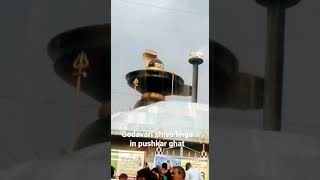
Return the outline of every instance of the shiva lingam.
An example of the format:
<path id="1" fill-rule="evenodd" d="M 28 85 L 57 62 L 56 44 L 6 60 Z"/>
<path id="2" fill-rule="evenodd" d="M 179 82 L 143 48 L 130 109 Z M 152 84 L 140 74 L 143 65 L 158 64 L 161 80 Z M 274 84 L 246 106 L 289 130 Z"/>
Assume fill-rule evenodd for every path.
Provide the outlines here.
<path id="1" fill-rule="evenodd" d="M 165 100 L 165 96 L 173 95 L 180 96 L 191 96 L 192 92 L 192 87 L 188 85 L 184 84 L 184 80 L 178 75 L 172 72 L 164 71 L 164 65 L 162 61 L 156 56 L 158 56 L 156 52 L 151 50 L 146 50 L 143 54 L 143 58 L 145 66 L 145 69 L 141 70 L 133 71 L 126 75 L 126 79 L 129 86 L 140 93 L 141 93 L 141 100 L 137 101 L 133 108 L 136 108 L 148 105 L 157 102 Z"/>
<path id="2" fill-rule="evenodd" d="M 80 133 L 80 129 L 78 129 L 74 138 L 78 137 L 77 141 L 74 143 L 73 150 L 77 150 L 101 142 L 110 141 L 111 136 L 108 132 L 110 125 L 110 112 L 111 90 L 110 85 L 111 81 L 110 77 L 111 57 L 111 24 L 102 24 L 83 27 L 78 28 L 61 33 L 52 38 L 48 45 L 48 53 L 53 62 L 55 72 L 67 83 L 75 87 L 78 96 L 80 91 L 88 95 L 102 104 L 99 110 L 98 119 L 89 125 Z M 210 69 L 210 75 L 214 82 L 209 84 L 211 89 L 213 89 L 213 96 L 210 94 L 210 106 L 221 108 L 252 109 L 262 108 L 263 91 L 258 85 L 264 82 L 262 78 L 239 72 L 238 67 L 238 60 L 234 54 L 227 48 L 217 42 L 210 40 L 210 57 L 214 61 L 209 63 Z M 140 93 L 142 98 L 136 103 L 135 107 L 138 107 L 165 100 L 165 96 L 173 95 L 184 96 L 192 96 L 192 87 L 184 84 L 183 79 L 176 74 L 164 71 L 164 64 L 157 57 L 157 53 L 149 50 L 143 54 L 145 69 L 131 72 L 126 75 L 128 85 Z M 249 91 L 247 90 L 252 88 L 256 93 L 240 93 Z M 244 83 L 243 79 L 249 79 L 248 83 Z"/>

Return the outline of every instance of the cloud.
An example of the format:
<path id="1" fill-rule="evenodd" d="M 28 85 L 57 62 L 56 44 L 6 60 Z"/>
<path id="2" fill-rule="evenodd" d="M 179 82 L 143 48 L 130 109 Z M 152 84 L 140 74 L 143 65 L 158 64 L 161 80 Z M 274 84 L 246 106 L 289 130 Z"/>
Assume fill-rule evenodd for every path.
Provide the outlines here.
<path id="1" fill-rule="evenodd" d="M 130 95 L 133 90 L 128 87 L 124 78 L 127 73 L 134 70 L 143 68 L 142 53 L 145 49 L 153 49 L 159 52 L 159 57 L 165 64 L 165 71 L 174 72 L 184 78 L 187 84 L 191 84 L 192 80 L 192 67 L 188 60 L 191 50 L 202 50 L 207 58 L 208 56 L 209 40 L 209 17 L 196 14 L 200 12 L 205 12 L 209 1 L 183 0 L 160 0 L 156 1 L 136 0 L 125 0 L 130 2 L 121 1 L 112 2 L 112 81 L 113 93 L 118 100 L 112 103 L 122 103 L 126 100 L 126 106 L 132 107 L 140 97 Z M 207 62 L 202 65 L 199 76 L 203 76 L 208 74 Z M 201 84 L 205 90 L 208 86 L 208 78 L 201 77 L 207 82 Z M 208 94 L 199 94 L 199 99 L 208 99 Z M 123 92 L 123 96 L 121 96 L 114 91 L 119 91 Z M 156 8 L 159 6 L 166 8 Z M 142 4 L 150 4 L 148 5 L 140 5 Z"/>

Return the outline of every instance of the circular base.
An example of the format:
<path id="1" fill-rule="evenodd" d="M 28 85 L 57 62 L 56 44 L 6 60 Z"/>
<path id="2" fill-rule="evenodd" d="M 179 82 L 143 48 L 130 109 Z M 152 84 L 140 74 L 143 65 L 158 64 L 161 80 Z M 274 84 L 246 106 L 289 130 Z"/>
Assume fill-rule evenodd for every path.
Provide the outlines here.
<path id="1" fill-rule="evenodd" d="M 89 146 L 96 144 L 110 141 L 111 138 L 110 134 L 110 117 L 112 116 L 110 116 L 106 119 L 99 119 L 88 125 L 81 133 L 76 143 L 73 148 L 74 151 L 76 151 Z"/>
<path id="2" fill-rule="evenodd" d="M 134 106 L 134 108 L 136 108 L 149 105 L 155 103 L 160 102 L 158 101 L 162 101 L 163 100 L 153 99 L 149 99 L 141 98 L 139 101 L 138 100 Z"/>
<path id="3" fill-rule="evenodd" d="M 190 64 L 198 64 L 198 65 L 203 63 L 203 59 L 199 58 L 190 58 L 189 61 Z"/>
<path id="4" fill-rule="evenodd" d="M 87 57 L 89 62 L 89 67 L 85 71 L 88 77 L 84 78 L 81 78 L 81 91 L 82 91 L 95 99 L 103 103 L 109 98 L 110 94 L 110 78 L 109 78 L 111 62 L 110 60 L 111 48 L 110 33 L 111 35 L 111 28 L 110 24 L 106 24 L 102 25 L 96 25 L 79 28 L 62 33 L 54 37 L 48 44 L 48 53 L 54 63 L 55 72 L 64 80 L 73 86 L 76 86 L 77 78 L 72 74 L 76 71 L 73 67 L 73 63 L 82 50 Z"/>
<path id="5" fill-rule="evenodd" d="M 256 0 L 257 3 L 265 7 L 271 7 L 277 4 L 278 3 L 280 3 L 281 7 L 285 8 L 289 8 L 296 5 L 301 1 L 299 0 Z"/>
<path id="6" fill-rule="evenodd" d="M 151 99 L 155 100 L 164 101 L 165 100 L 165 96 L 162 95 L 162 94 L 150 92 L 146 92 L 148 93 L 144 93 L 142 96 L 143 99 Z"/>
<path id="7" fill-rule="evenodd" d="M 209 63 L 209 67 L 211 76 L 213 77 L 214 83 L 210 83 L 210 86 L 214 85 L 214 88 L 219 88 L 224 87 L 224 83 L 225 84 L 236 79 L 239 72 L 239 63 L 237 58 L 229 49 L 222 45 L 214 41 L 210 41 L 210 58 L 214 61 Z"/>
<path id="8" fill-rule="evenodd" d="M 211 107 L 223 108 L 244 109 L 257 109 L 262 107 L 262 104 L 257 104 L 257 106 L 253 106 L 250 97 L 253 96 L 250 89 L 254 84 L 255 88 L 260 84 L 263 83 L 263 79 L 252 75 L 247 75 L 243 77 L 243 73 L 239 73 L 239 65 L 238 60 L 234 54 L 230 50 L 224 46 L 212 40 L 210 42 L 210 59 L 214 59 L 209 64 L 210 72 L 209 70 L 210 82 L 209 84 L 210 88 L 210 103 Z M 258 96 L 253 98 L 260 102 L 262 91 L 255 89 Z M 251 83 L 254 81 L 256 83 Z M 211 81 L 212 78 L 213 84 Z"/>
<path id="9" fill-rule="evenodd" d="M 160 94 L 164 96 L 171 95 L 172 93 L 172 87 L 173 89 L 173 95 L 187 96 L 191 96 L 192 91 L 190 86 L 184 84 L 184 80 L 179 76 L 175 74 L 170 73 L 170 72 L 155 70 L 148 69 L 146 70 L 139 70 L 131 72 L 126 75 L 126 78 L 128 85 L 142 94 L 150 92 L 152 92 Z M 173 88 L 172 85 L 172 81 L 173 83 Z"/>

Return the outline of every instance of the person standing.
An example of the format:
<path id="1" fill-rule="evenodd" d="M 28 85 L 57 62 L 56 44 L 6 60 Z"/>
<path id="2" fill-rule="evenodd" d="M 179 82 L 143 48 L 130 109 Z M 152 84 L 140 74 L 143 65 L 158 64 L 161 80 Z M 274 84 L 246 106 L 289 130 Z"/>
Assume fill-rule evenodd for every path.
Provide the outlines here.
<path id="1" fill-rule="evenodd" d="M 115 170 L 115 169 L 112 165 L 111 167 L 111 180 L 115 180 L 115 178 L 114 174 L 115 172 L 114 173 Z"/>
<path id="2" fill-rule="evenodd" d="M 119 180 L 128 180 L 128 175 L 124 173 L 123 173 L 119 176 Z"/>
<path id="3" fill-rule="evenodd" d="M 184 169 L 180 166 L 175 166 L 177 167 L 173 167 L 172 174 L 172 180 L 185 180 L 186 174 Z"/>
<path id="4" fill-rule="evenodd" d="M 201 174 L 199 170 L 193 167 L 192 167 L 191 163 L 188 162 L 186 165 L 186 180 L 201 180 Z"/>
<path id="5" fill-rule="evenodd" d="M 171 180 L 172 179 L 171 175 L 172 177 L 170 170 L 169 168 L 168 170 L 168 164 L 167 163 L 163 163 L 161 167 L 161 171 L 163 175 L 164 179 L 165 180 Z"/>

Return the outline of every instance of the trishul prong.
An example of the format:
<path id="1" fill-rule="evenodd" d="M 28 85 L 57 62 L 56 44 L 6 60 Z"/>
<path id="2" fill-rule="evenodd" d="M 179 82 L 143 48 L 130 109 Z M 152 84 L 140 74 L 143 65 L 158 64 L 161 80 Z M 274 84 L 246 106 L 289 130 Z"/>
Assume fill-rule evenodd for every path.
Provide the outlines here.
<path id="1" fill-rule="evenodd" d="M 73 71 L 73 76 L 76 76 L 77 78 L 77 90 L 80 86 L 80 83 L 81 77 L 86 78 L 87 76 L 87 74 L 85 70 L 89 67 L 89 61 L 84 51 L 81 51 L 79 55 L 77 57 L 73 63 L 74 73 Z"/>
<path id="2" fill-rule="evenodd" d="M 76 87 L 76 103 L 75 103 L 77 107 L 76 112 L 76 116 L 74 122 L 72 137 L 72 141 L 70 146 L 68 150 L 69 153 L 71 153 L 73 149 L 73 146 L 75 143 L 80 134 L 80 125 L 79 106 L 79 96 L 81 88 L 81 78 L 86 78 L 87 76 L 87 72 L 85 71 L 89 66 L 89 61 L 84 51 L 81 51 L 76 58 L 73 63 L 72 66 L 74 70 L 72 74 L 74 76 L 77 78 Z"/>

